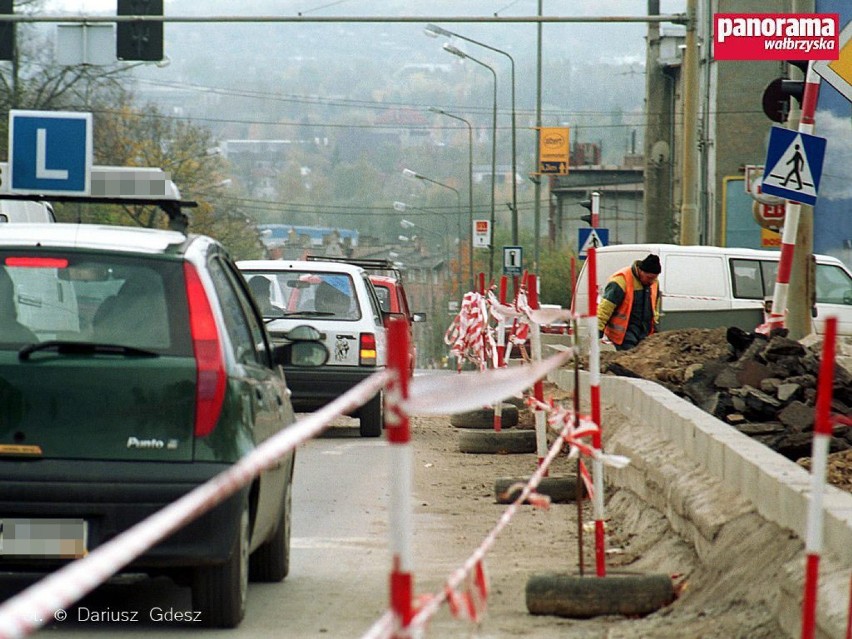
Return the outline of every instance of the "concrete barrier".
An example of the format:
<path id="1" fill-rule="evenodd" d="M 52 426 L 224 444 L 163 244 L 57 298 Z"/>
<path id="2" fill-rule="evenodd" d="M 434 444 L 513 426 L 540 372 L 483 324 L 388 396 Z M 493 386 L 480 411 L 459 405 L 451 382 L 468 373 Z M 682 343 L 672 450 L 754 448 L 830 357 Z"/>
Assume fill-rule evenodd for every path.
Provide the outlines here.
<path id="1" fill-rule="evenodd" d="M 651 381 L 603 375 L 600 384 L 602 405 L 629 418 L 619 432 L 608 431 L 605 419 L 602 426 L 606 452 L 629 456 L 632 463 L 622 470 L 606 470 L 606 484 L 631 491 L 666 516 L 673 530 L 692 545 L 701 561 L 713 555 L 712 547 L 726 523 L 751 511 L 799 539 L 803 548 L 794 559 L 786 562 L 778 589 L 776 618 L 791 639 L 799 636 L 804 569 L 804 551 L 810 481 L 808 471 Z M 823 639 L 843 639 L 845 635 L 852 568 L 852 494 L 828 485 L 824 502 L 824 536 L 817 606 L 817 636 Z M 550 374 L 548 378 L 562 388 L 574 388 L 574 370 L 560 369 Z M 580 371 L 581 396 L 588 397 L 589 375 Z M 681 458 L 679 470 L 673 455 Z"/>

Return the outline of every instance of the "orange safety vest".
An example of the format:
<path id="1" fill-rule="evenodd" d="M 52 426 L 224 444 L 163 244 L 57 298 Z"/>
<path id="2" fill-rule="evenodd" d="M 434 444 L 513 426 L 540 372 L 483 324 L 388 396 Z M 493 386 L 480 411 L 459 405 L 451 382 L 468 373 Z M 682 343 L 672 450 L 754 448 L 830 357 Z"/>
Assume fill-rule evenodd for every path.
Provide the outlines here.
<path id="1" fill-rule="evenodd" d="M 614 343 L 618 345 L 623 343 L 628 325 L 634 297 L 634 277 L 631 265 L 614 273 L 608 281 L 612 281 L 621 274 L 625 281 L 625 295 L 623 301 L 614 311 L 604 329 L 604 334 Z M 654 323 L 659 284 L 655 279 L 651 286 L 652 317 L 650 334 L 655 332 Z"/>

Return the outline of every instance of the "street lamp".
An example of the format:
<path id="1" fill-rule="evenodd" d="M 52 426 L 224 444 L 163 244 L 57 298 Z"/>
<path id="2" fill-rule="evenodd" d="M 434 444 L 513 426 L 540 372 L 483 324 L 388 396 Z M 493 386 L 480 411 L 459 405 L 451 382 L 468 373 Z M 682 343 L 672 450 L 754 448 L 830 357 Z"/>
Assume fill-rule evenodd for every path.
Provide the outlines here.
<path id="1" fill-rule="evenodd" d="M 497 78 L 496 73 L 492 67 L 472 56 L 449 44 L 444 44 L 443 49 L 452 54 L 464 59 L 469 59 L 477 64 L 486 68 L 491 72 L 493 79 L 493 98 L 492 121 L 492 147 L 491 170 L 491 189 L 490 222 L 492 237 L 490 244 L 489 257 L 489 281 L 493 279 L 494 245 L 495 217 L 495 194 L 496 172 L 496 132 L 497 110 Z"/>
<path id="2" fill-rule="evenodd" d="M 514 59 L 508 52 L 454 32 L 449 31 L 433 24 L 428 24 L 424 30 L 427 36 L 434 38 L 440 36 L 455 37 L 482 47 L 503 55 L 509 59 L 511 71 L 511 115 L 512 175 L 512 241 L 514 245 L 518 244 L 517 184 L 516 147 L 516 123 L 515 88 L 515 64 Z"/>
<path id="3" fill-rule="evenodd" d="M 461 281 L 461 266 L 462 262 L 461 239 L 462 235 L 461 222 L 461 204 L 460 193 L 456 188 L 418 173 L 410 169 L 404 168 L 402 174 L 409 179 L 416 179 L 428 182 L 447 189 L 454 192 L 457 200 L 457 221 L 459 241 L 459 281 Z M 473 284 L 470 289 L 473 290 Z M 461 294 L 461 290 L 458 292 Z"/>
<path id="4" fill-rule="evenodd" d="M 447 265 L 447 271 L 451 276 L 452 272 L 450 267 L 449 224 L 445 215 L 419 207 L 413 206 L 400 201 L 396 201 L 392 204 L 395 211 L 404 212 L 411 210 L 421 211 L 429 215 L 438 215 L 443 219 L 445 230 L 444 234 L 432 230 L 405 219 L 400 221 L 400 225 L 405 229 L 419 228 L 425 232 L 434 234 L 440 238 L 444 246 L 445 258 Z M 461 273 L 459 273 L 458 284 L 460 294 L 462 290 L 462 282 Z M 403 239 L 400 235 L 400 241 L 408 241 Z M 448 281 L 452 280 L 448 277 Z"/>
<path id="5" fill-rule="evenodd" d="M 400 225 L 403 229 L 410 230 L 418 229 L 420 231 L 431 234 L 440 239 L 442 244 L 444 244 L 445 256 L 449 270 L 449 253 L 450 255 L 449 247 L 446 240 L 446 236 L 438 232 L 417 224 L 406 219 L 400 220 Z M 403 235 L 399 235 L 400 241 L 413 240 L 417 235 L 413 235 L 409 238 Z M 406 237 L 406 240 L 401 239 Z"/>
<path id="6" fill-rule="evenodd" d="M 469 267 L 470 291 L 475 289 L 473 257 L 473 155 L 473 131 L 471 123 L 466 119 L 452 114 L 442 109 L 435 107 L 428 107 L 429 111 L 437 114 L 444 115 L 453 119 L 461 121 L 465 123 L 468 129 L 468 143 L 469 149 L 468 174 L 469 224 L 468 233 Z"/>

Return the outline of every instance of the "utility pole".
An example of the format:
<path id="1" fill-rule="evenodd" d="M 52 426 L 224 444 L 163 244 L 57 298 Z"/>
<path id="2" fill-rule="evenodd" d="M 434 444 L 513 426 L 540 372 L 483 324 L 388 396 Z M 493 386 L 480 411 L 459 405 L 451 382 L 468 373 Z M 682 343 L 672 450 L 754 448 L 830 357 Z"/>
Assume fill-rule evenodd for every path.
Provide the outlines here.
<path id="1" fill-rule="evenodd" d="M 541 232 L 541 186 L 542 176 L 538 175 L 534 181 L 534 237 L 533 272 L 539 272 Z M 542 22 L 537 22 L 537 54 L 536 77 L 536 110 L 535 119 L 537 130 L 542 126 L 541 112 L 542 94 Z M 540 136 L 536 135 L 535 160 L 537 163 L 540 156 Z M 542 16 L 543 0 L 538 0 L 538 17 Z"/>
<path id="2" fill-rule="evenodd" d="M 683 59 L 683 91 L 682 192 L 680 229 L 682 245 L 695 245 L 699 243 L 698 214 L 696 180 L 697 139 L 696 135 L 698 79 L 698 58 L 696 34 L 696 10 L 697 0 L 687 0 L 687 18 L 685 44 Z"/>

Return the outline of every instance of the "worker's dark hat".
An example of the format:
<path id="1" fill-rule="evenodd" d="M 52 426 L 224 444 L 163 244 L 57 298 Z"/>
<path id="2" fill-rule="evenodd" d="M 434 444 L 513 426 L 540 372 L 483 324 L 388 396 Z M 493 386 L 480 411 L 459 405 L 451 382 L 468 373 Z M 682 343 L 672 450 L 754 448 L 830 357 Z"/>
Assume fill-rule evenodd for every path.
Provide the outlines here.
<path id="1" fill-rule="evenodd" d="M 638 268 L 646 273 L 657 274 L 661 273 L 661 263 L 658 255 L 654 254 L 650 254 L 638 263 Z"/>

